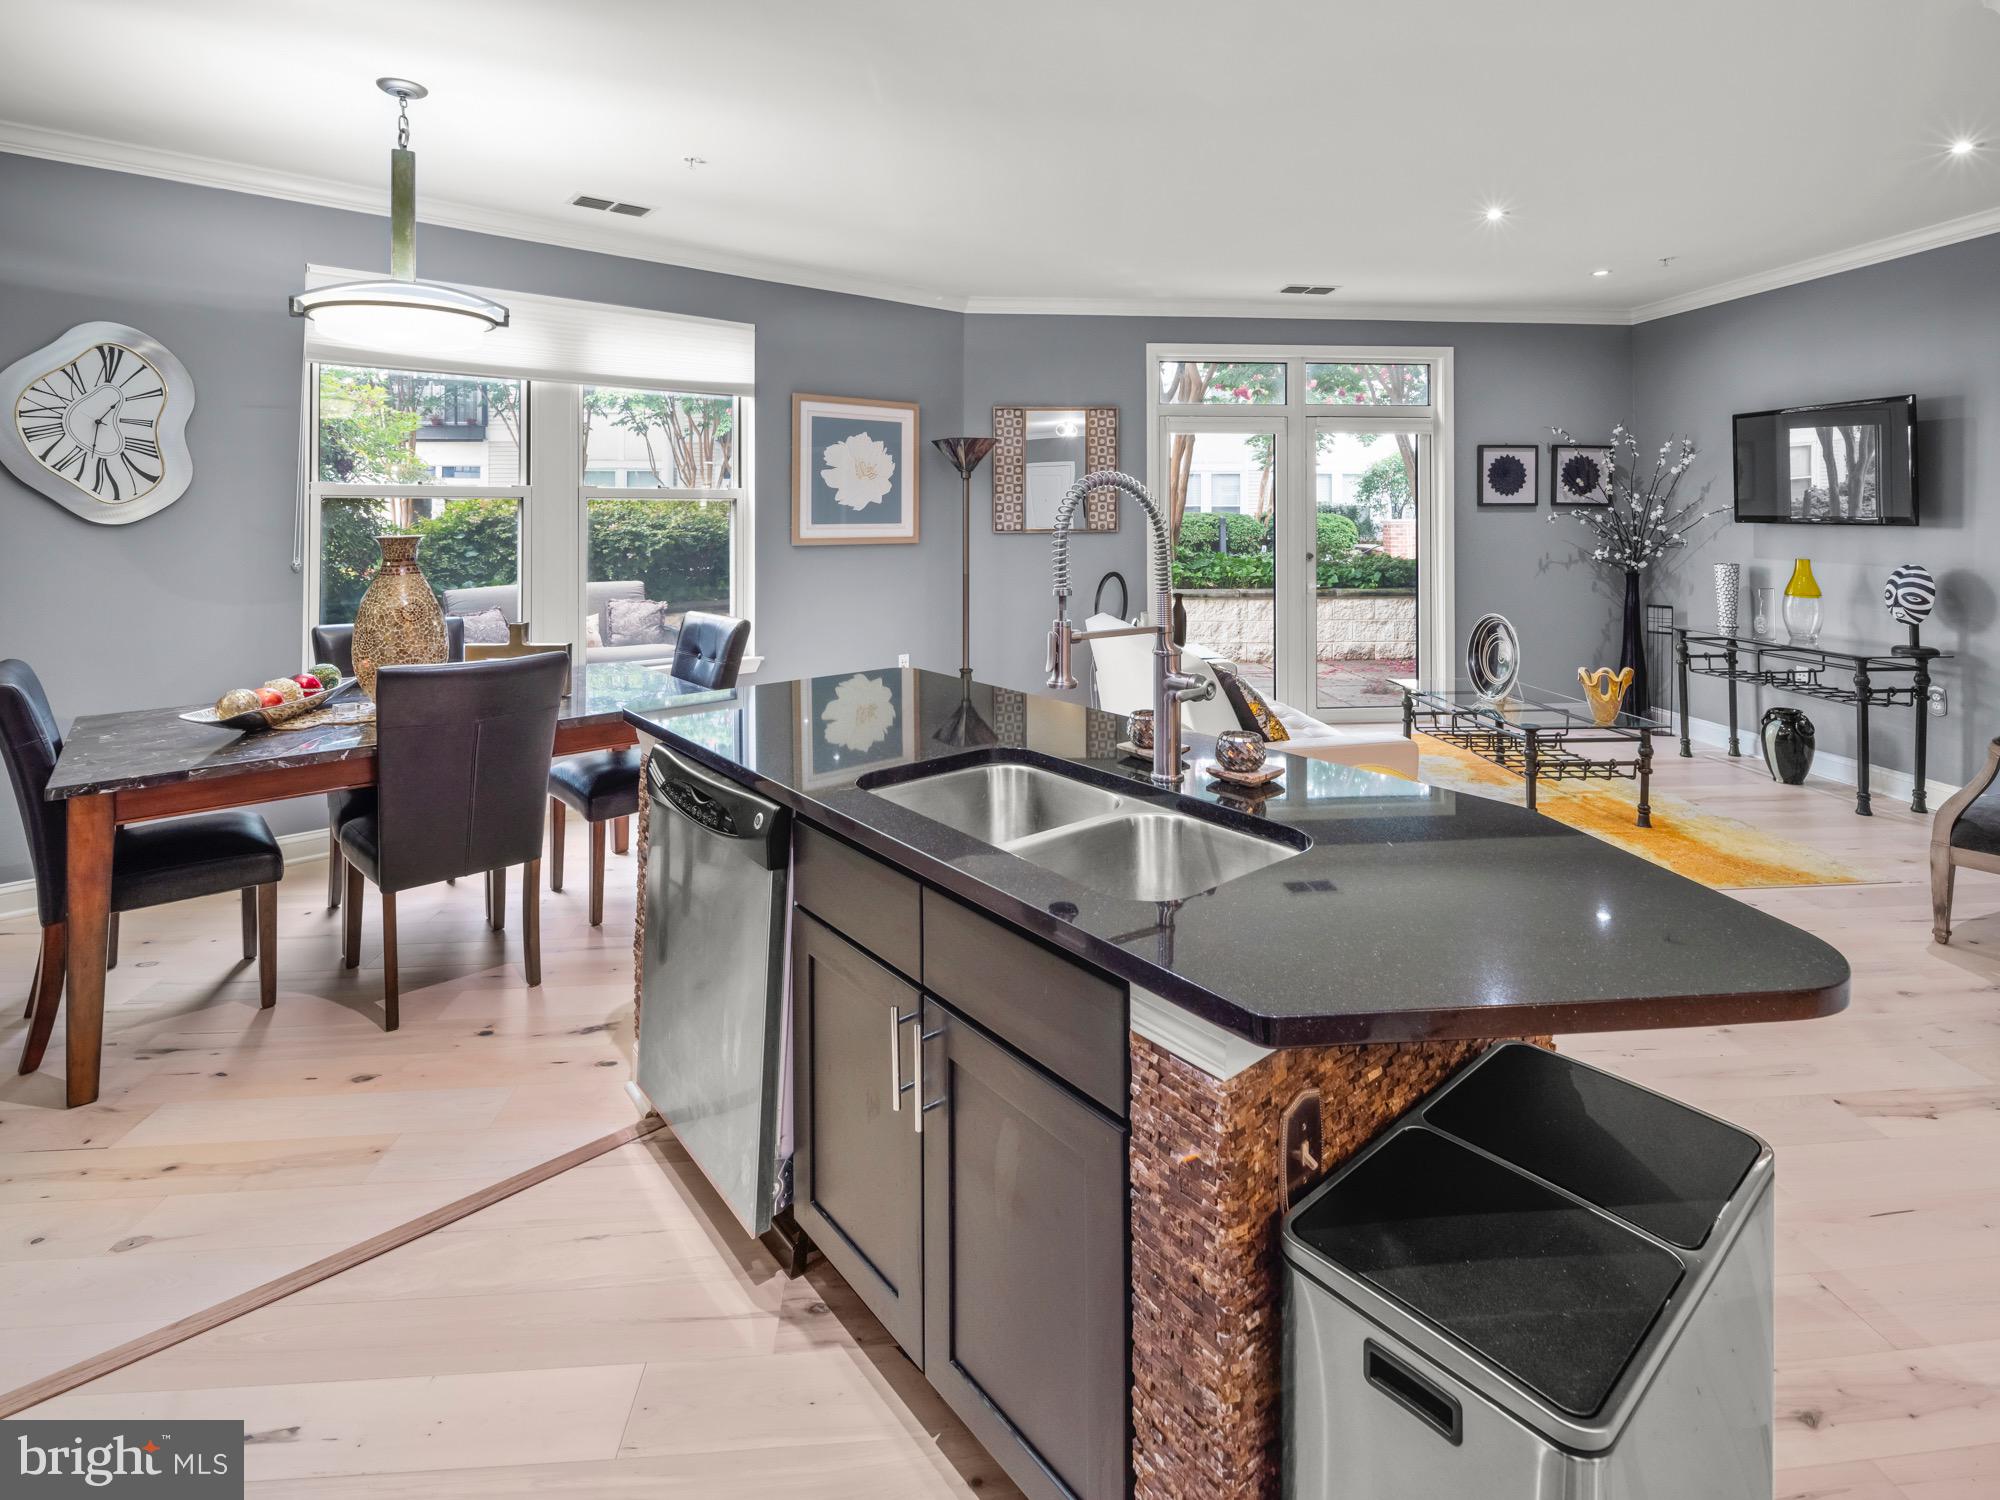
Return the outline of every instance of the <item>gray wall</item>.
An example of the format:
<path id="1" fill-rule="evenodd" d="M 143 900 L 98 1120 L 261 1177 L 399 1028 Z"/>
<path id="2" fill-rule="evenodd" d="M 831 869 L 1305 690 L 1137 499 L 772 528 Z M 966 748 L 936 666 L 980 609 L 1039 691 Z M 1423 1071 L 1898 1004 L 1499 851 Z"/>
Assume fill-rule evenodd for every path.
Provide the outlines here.
<path id="1" fill-rule="evenodd" d="M 386 222 L 379 218 L 0 153 L 0 364 L 93 318 L 128 322 L 162 339 L 190 369 L 199 397 L 188 431 L 197 475 L 185 497 L 159 515 L 125 528 L 87 524 L 0 472 L 0 654 L 26 657 L 43 677 L 59 716 L 204 701 L 226 686 L 291 668 L 301 649 L 301 578 L 290 569 L 302 330 L 283 310 L 308 261 L 365 266 L 383 262 Z M 957 613 L 957 476 L 926 447 L 921 545 L 795 548 L 789 543 L 789 400 L 794 390 L 918 399 L 926 434 L 955 430 L 962 410 L 962 319 L 955 314 L 429 227 L 419 231 L 420 266 L 440 279 L 755 322 L 760 411 L 756 442 L 758 644 L 773 678 L 891 661 L 908 651 L 918 665 L 956 666 L 957 645 L 937 623 Z M 12 812 L 0 817 L 0 882 L 29 873 Z M 302 801 L 271 812 L 280 832 L 312 827 L 318 809 Z"/>
<path id="2" fill-rule="evenodd" d="M 994 404 L 1118 404 L 1122 463 L 1129 473 L 1144 474 L 1147 343 L 1357 344 L 1451 346 L 1455 351 L 1456 622 L 1460 633 L 1481 613 L 1499 609 L 1522 631 L 1526 680 L 1558 687 L 1581 665 L 1616 661 L 1618 595 L 1589 567 L 1576 563 L 1568 533 L 1549 526 L 1544 472 L 1542 502 L 1533 512 L 1477 509 L 1476 446 L 1482 442 L 1548 442 L 1552 424 L 1579 434 L 1603 434 L 1630 414 L 1630 329 L 1593 326 L 1253 319 L 974 316 L 966 320 L 964 386 L 968 431 L 989 432 Z M 1025 687 L 1040 683 L 1049 609 L 1048 536 L 992 532 L 990 461 L 974 484 L 975 663 L 984 676 Z M 1143 516 L 1127 506 L 1117 535 L 1078 536 L 1071 569 L 1083 611 L 1103 571 L 1117 567 L 1132 585 L 1135 611 L 1144 589 Z"/>
<path id="3" fill-rule="evenodd" d="M 1993 656 L 2000 647 L 2000 513 L 1985 488 L 2000 471 L 2000 395 L 2000 236 L 1991 236 L 1641 325 L 1634 330 L 1635 407 L 1641 432 L 1657 441 L 1671 432 L 1691 434 L 1705 451 L 1692 479 L 1711 483 L 1711 503 L 1728 506 L 1733 491 L 1729 448 L 1733 413 L 1820 401 L 1914 392 L 1918 399 L 1917 464 L 1921 525 L 1914 529 L 1733 523 L 1726 512 L 1706 524 L 1706 536 L 1654 597 L 1672 600 L 1682 623 L 1713 625 L 1712 563 L 1733 560 L 1743 564 L 1745 628 L 1751 584 L 1783 587 L 1796 556 L 1808 556 L 1825 595 L 1826 637 L 1855 638 L 1885 647 L 1902 637 L 1880 601 L 1886 573 L 1901 562 L 1923 562 L 1940 580 L 1939 602 L 1924 639 L 1960 657 L 1935 669 L 1952 696 L 1950 717 L 1931 721 L 1930 777 L 1957 785 L 1983 762 L 1984 746 L 2000 726 L 1975 707 L 1994 702 Z M 1853 711 L 1781 693 L 1745 694 L 1741 714 L 1751 724 L 1767 703 L 1802 705 L 1815 721 L 1820 750 L 1853 755 Z M 1871 762 L 1911 770 L 1911 713 L 1898 709 L 1871 715 Z M 1690 693 L 1695 714 L 1714 721 L 1727 716 L 1724 684 L 1696 679 Z"/>

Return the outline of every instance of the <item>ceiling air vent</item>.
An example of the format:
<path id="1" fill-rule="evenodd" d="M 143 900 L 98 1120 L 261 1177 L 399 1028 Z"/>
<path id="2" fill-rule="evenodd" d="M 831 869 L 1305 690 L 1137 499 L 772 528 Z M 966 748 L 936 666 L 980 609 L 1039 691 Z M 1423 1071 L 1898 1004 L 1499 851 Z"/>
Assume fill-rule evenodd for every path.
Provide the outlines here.
<path id="1" fill-rule="evenodd" d="M 599 211 L 605 211 L 631 217 L 643 217 L 653 211 L 650 207 L 628 203 L 587 195 L 578 195 L 569 200 L 572 206 Z"/>
<path id="2" fill-rule="evenodd" d="M 1280 293 L 1285 295 L 1326 296 L 1338 290 L 1337 285 L 1301 284 L 1290 284 L 1279 289 Z"/>

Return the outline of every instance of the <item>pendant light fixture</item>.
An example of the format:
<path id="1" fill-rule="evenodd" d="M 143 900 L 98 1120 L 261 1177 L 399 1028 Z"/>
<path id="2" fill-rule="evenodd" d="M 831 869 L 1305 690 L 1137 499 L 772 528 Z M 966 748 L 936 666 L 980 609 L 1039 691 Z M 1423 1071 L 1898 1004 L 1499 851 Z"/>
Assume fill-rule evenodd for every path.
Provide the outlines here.
<path id="1" fill-rule="evenodd" d="M 309 318 L 330 340 L 365 347 L 407 347 L 414 343 L 455 341 L 470 333 L 508 326 L 510 314 L 505 306 L 465 289 L 416 279 L 414 265 L 415 199 L 415 155 L 409 148 L 408 103 L 428 96 L 426 87 L 402 78 L 379 78 L 376 86 L 399 102 L 397 142 L 391 153 L 391 278 L 349 282 L 302 291 L 289 299 L 292 316 Z"/>

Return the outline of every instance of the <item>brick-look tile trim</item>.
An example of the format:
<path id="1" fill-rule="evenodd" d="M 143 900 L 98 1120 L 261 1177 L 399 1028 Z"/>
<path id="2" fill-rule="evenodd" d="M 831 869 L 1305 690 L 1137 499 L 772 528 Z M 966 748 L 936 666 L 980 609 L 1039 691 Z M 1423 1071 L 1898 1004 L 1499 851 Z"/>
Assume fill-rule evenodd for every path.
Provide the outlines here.
<path id="1" fill-rule="evenodd" d="M 634 1006 L 633 1035 L 636 1040 L 639 1011 L 643 998 L 643 961 L 646 927 L 646 877 L 649 842 L 649 810 L 651 798 L 642 779 L 634 838 L 634 861 L 637 885 L 635 932 L 633 947 L 634 972 L 633 977 Z"/>
<path id="2" fill-rule="evenodd" d="M 1280 1493 L 1282 1279 L 1277 1225 L 1280 1216 L 1279 1135 L 1283 1110 L 1305 1088 L 1321 1090 L 1324 1120 L 1324 1170 L 1337 1166 L 1490 1043 L 1463 1041 L 1281 1050 L 1226 1081 L 1215 1078 L 1136 1035 L 1131 1042 L 1130 1177 L 1131 1181 L 1134 1486 L 1135 1500 L 1276 1500 Z"/>

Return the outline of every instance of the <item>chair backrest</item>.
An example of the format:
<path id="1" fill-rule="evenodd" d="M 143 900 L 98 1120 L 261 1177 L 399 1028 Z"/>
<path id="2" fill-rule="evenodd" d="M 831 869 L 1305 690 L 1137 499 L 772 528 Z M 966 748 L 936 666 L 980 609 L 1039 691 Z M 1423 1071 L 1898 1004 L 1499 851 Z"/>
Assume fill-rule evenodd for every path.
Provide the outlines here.
<path id="1" fill-rule="evenodd" d="M 46 926 L 63 920 L 66 909 L 66 803 L 45 801 L 45 792 L 63 745 L 56 721 L 38 677 L 24 660 L 0 660 L 0 745 L 15 794 L 37 888 L 39 919 Z"/>
<path id="2" fill-rule="evenodd" d="M 349 623 L 312 626 L 310 633 L 311 663 L 330 662 L 346 676 L 353 676 L 352 647 L 353 626 Z M 447 614 L 445 618 L 447 637 L 447 660 L 455 662 L 465 660 L 464 620 L 462 616 Z"/>
<path id="3" fill-rule="evenodd" d="M 685 615 L 677 638 L 671 671 L 675 678 L 709 688 L 728 688 L 736 685 L 751 628 L 748 620 L 690 611 Z"/>
<path id="4" fill-rule="evenodd" d="M 377 794 L 379 885 L 389 892 L 538 859 L 556 723 L 570 671 L 567 653 L 546 653 L 484 662 L 383 668 L 377 673 Z"/>

